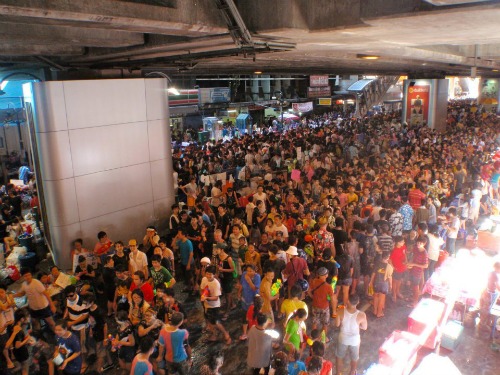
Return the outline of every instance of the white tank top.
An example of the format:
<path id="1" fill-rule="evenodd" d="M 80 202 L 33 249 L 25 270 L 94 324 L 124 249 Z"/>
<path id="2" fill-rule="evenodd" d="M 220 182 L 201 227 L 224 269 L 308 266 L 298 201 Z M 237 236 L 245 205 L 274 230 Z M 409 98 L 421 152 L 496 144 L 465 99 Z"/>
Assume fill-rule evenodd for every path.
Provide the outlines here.
<path id="1" fill-rule="evenodd" d="M 357 310 L 353 313 L 349 313 L 345 308 L 343 318 L 340 330 L 339 339 L 339 343 L 344 345 L 355 346 L 360 345 L 360 341 L 359 324 L 357 321 L 357 317 L 359 313 L 359 310 Z"/>

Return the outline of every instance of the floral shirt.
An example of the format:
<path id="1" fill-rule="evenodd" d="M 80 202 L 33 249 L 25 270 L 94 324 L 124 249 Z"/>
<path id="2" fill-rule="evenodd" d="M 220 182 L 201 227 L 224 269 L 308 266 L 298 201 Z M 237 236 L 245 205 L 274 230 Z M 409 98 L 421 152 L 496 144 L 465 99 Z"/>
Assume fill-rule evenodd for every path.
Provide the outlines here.
<path id="1" fill-rule="evenodd" d="M 315 248 L 318 254 L 322 254 L 325 249 L 327 248 L 331 248 L 334 244 L 334 238 L 332 233 L 324 229 L 320 229 L 314 237 L 314 240 Z"/>
<path id="2" fill-rule="evenodd" d="M 414 214 L 414 210 L 412 208 L 409 204 L 405 204 L 399 209 L 399 213 L 402 215 L 403 219 L 403 230 L 408 231 L 412 230 L 412 222 Z"/>
<path id="3" fill-rule="evenodd" d="M 397 212 L 392 215 L 391 216 L 388 221 L 389 221 L 390 227 L 392 232 L 392 236 L 402 236 L 403 232 L 403 217 L 401 213 Z"/>

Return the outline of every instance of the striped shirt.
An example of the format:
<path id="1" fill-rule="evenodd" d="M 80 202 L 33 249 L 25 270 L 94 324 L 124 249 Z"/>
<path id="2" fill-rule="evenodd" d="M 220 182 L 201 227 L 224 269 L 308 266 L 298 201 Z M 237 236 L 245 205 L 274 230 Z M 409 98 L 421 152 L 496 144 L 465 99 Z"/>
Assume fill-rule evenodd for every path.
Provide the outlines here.
<path id="1" fill-rule="evenodd" d="M 83 316 L 86 316 L 82 321 L 77 324 L 72 326 L 72 330 L 78 331 L 87 328 L 88 325 L 89 307 L 80 297 L 78 294 L 77 297 L 74 301 L 67 299 L 67 308 L 70 321 L 74 321 L 78 319 Z"/>

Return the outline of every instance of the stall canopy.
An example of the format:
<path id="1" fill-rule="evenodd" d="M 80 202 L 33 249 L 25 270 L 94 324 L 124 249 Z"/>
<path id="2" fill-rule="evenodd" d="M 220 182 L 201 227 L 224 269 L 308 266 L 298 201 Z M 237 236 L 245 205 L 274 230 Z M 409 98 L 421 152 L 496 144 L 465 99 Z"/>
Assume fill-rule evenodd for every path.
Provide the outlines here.
<path id="1" fill-rule="evenodd" d="M 246 130 L 247 128 L 247 126 L 251 125 L 251 120 L 252 120 L 250 115 L 246 113 L 242 113 L 238 115 L 236 119 L 236 125 L 239 130 Z"/>

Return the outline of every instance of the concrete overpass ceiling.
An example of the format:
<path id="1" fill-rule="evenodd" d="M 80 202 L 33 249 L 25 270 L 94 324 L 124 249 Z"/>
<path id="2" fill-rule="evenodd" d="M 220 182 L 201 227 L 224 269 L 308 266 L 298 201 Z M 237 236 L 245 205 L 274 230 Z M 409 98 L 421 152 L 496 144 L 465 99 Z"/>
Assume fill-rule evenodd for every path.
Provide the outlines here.
<path id="1" fill-rule="evenodd" d="M 80 2 L 63 0 L 40 2 L 29 0 L 0 0 L 0 69 L 6 71 L 18 68 L 62 67 L 74 71 L 94 69 L 163 69 L 172 74 L 247 74 L 257 70 L 267 73 L 341 73 L 404 74 L 414 72 L 425 74 L 469 74 L 471 66 L 477 66 L 480 75 L 499 75 L 493 70 L 500 70 L 500 1 L 408 0 L 128 0 L 88 0 Z M 378 60 L 364 60 L 357 57 L 361 54 L 379 56 Z M 246 41 L 237 40 L 239 35 L 246 35 Z"/>

